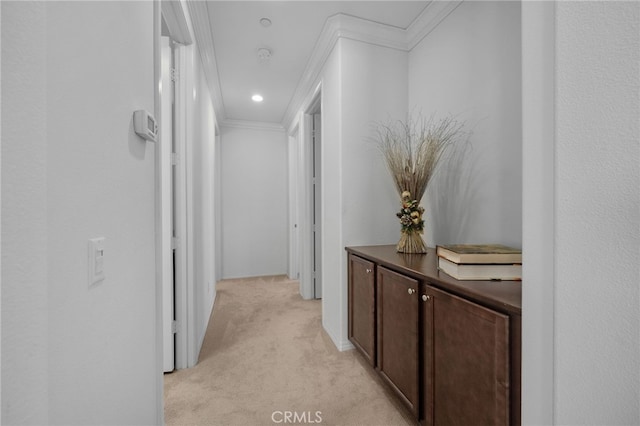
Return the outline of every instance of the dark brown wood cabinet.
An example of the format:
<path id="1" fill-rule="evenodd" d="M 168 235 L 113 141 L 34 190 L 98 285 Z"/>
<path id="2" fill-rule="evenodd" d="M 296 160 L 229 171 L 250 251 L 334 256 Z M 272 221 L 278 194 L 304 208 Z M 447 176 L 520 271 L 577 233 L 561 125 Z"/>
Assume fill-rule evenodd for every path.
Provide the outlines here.
<path id="1" fill-rule="evenodd" d="M 348 312 L 348 336 L 350 340 L 362 353 L 372 366 L 376 366 L 376 324 L 375 309 L 376 297 L 375 293 L 376 289 L 375 282 L 375 263 L 356 256 L 349 256 L 349 262 L 348 297 L 350 301 Z"/>
<path id="2" fill-rule="evenodd" d="M 381 375 L 415 415 L 419 415 L 419 342 L 418 281 L 383 267 L 378 267 L 377 280 L 377 346 L 378 368 Z"/>
<path id="3" fill-rule="evenodd" d="M 422 405 L 424 409 L 422 417 L 425 425 L 472 425 L 509 425 L 509 317 L 425 284 L 421 297 L 424 301 L 422 326 L 423 382 Z"/>
<path id="4" fill-rule="evenodd" d="M 349 262 L 349 337 L 420 422 L 426 425 L 474 424 L 501 425 L 520 423 L 521 281 L 458 281 L 437 270 L 435 250 L 429 249 L 426 255 L 404 255 L 395 251 L 395 246 L 347 247 Z"/>

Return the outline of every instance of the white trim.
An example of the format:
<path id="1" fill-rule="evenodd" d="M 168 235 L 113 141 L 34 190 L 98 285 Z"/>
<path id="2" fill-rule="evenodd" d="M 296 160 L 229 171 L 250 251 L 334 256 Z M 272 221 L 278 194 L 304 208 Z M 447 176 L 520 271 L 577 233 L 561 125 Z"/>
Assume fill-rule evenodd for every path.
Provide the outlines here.
<path id="1" fill-rule="evenodd" d="M 332 51 L 336 42 L 340 38 L 339 29 L 336 24 L 342 22 L 338 19 L 330 19 L 325 24 L 299 82 L 284 115 L 282 123 L 285 128 L 290 127 L 296 116 L 298 111 L 307 109 L 303 106 L 309 98 L 311 92 L 315 97 L 315 91 L 312 91 L 312 87 L 316 82 L 325 63 Z"/>
<path id="2" fill-rule="evenodd" d="M 407 47 L 410 51 L 427 36 L 432 31 L 452 12 L 464 1 L 458 0 L 456 1 L 431 1 L 421 13 L 411 24 L 407 29 L 406 36 Z"/>
<path id="3" fill-rule="evenodd" d="M 409 51 L 443 21 L 463 1 L 432 1 L 411 24 L 406 30 L 396 27 L 342 14 L 337 14 L 328 19 L 325 24 L 299 82 L 284 115 L 282 123 L 285 128 L 289 128 L 295 119 L 297 113 L 302 107 L 306 96 L 311 92 L 311 88 L 316 81 L 327 59 L 331 53 L 338 39 L 345 38 L 389 48 L 405 51 Z"/>
<path id="4" fill-rule="evenodd" d="M 299 260 L 299 279 L 300 293 L 303 299 L 307 300 L 314 298 L 313 282 L 313 254 L 314 246 L 312 238 L 313 214 L 312 179 L 312 165 L 313 157 L 311 139 L 312 117 L 307 111 L 303 111 L 300 123 L 300 131 L 301 141 L 298 154 L 299 155 L 298 182 L 302 183 L 298 187 L 299 195 L 298 200 L 299 206 L 298 210 L 299 214 L 299 251 L 300 255 Z"/>
<path id="5" fill-rule="evenodd" d="M 522 425 L 554 424 L 554 346 L 555 242 L 555 130 L 555 2 L 522 2 L 522 115 L 523 137 L 523 280 L 527 285 L 522 288 L 522 420 Z"/>
<path id="6" fill-rule="evenodd" d="M 281 127 L 288 129 L 293 128 L 297 114 L 319 75 L 338 38 L 345 38 L 395 49 L 409 51 L 426 36 L 463 1 L 431 1 L 407 29 L 400 28 L 340 13 L 329 17 L 325 23 L 308 62 L 283 117 Z M 235 127 L 234 120 L 227 120 L 221 90 L 209 17 L 210 11 L 207 2 L 189 1 L 187 4 L 198 49 L 212 97 L 216 116 L 222 126 Z"/>
<path id="7" fill-rule="evenodd" d="M 155 281 L 155 310 L 156 332 L 155 342 L 156 382 L 156 424 L 164 424 L 164 389 L 163 366 L 163 320 L 162 268 L 162 241 L 161 216 L 162 212 L 161 199 L 161 160 L 160 149 L 155 149 L 155 213 L 154 217 L 156 234 L 155 241 L 156 274 Z M 157 118 L 161 116 L 161 96 L 160 92 L 161 72 L 161 31 L 162 25 L 161 6 L 158 1 L 154 1 L 153 6 L 153 62 L 154 72 L 153 76 L 154 90 L 154 114 Z"/>
<path id="8" fill-rule="evenodd" d="M 177 321 L 175 368 L 180 370 L 189 366 L 189 348 L 195 343 L 189 334 L 189 325 L 193 323 L 194 313 L 187 302 L 189 293 L 188 268 L 188 245 L 190 240 L 187 231 L 187 221 L 188 215 L 187 206 L 186 159 L 187 153 L 186 149 L 188 126 L 187 119 L 188 97 L 191 92 L 187 84 L 188 76 L 193 73 L 192 59 L 194 47 L 178 46 L 175 51 L 175 64 L 182 76 L 176 83 L 175 114 L 175 143 L 178 162 L 175 167 L 175 230 L 178 241 L 175 260 L 175 317 Z"/>
<path id="9" fill-rule="evenodd" d="M 172 39 L 173 40 L 184 45 L 189 45 L 193 43 L 192 37 L 188 27 L 187 21 L 183 7 L 182 1 L 170 0 L 161 0 L 162 10 L 162 14 L 164 17 Z"/>
<path id="10" fill-rule="evenodd" d="M 2 364 L 2 330 L 1 322 L 2 314 L 1 316 L 2 311 L 1 307 L 3 303 L 0 303 L 0 367 Z M 0 259 L 2 259 L 1 241 L 2 231 L 2 222 L 1 218 L 2 206 L 1 198 L 2 191 L 0 191 Z M 0 138 L 0 189 L 1 185 L 2 156 L 1 154 L 2 138 Z M 0 260 L 0 301 L 2 300 L 1 296 L 2 282 L 2 263 Z M 2 407 L 2 393 L 1 395 L 2 384 L 1 373 L 0 376 L 0 407 Z M 1 12 L 2 8 L 0 6 L 0 46 L 2 45 L 1 42 Z M 0 124 L 2 121 L 2 108 L 1 106 L 2 102 L 0 102 Z M 2 99 L 2 85 L 0 82 L 0 99 Z M 2 60 L 0 54 L 0 71 L 2 68 Z"/>
<path id="11" fill-rule="evenodd" d="M 323 330 L 325 331 L 332 341 L 338 350 L 341 352 L 353 349 L 355 349 L 355 346 L 348 340 L 342 340 L 337 338 L 327 329 L 323 326 Z"/>
<path id="12" fill-rule="evenodd" d="M 184 169 L 183 168 L 185 199 L 185 214 L 183 225 L 186 229 L 183 240 L 184 254 L 186 258 L 185 270 L 186 278 L 185 300 L 186 304 L 186 325 L 187 345 L 186 368 L 196 365 L 198 357 L 198 337 L 195 332 L 195 282 L 194 263 L 195 251 L 194 244 L 193 214 L 194 208 L 193 161 L 192 148 L 194 141 L 194 110 L 195 106 L 193 99 L 186 101 L 193 92 L 195 87 L 195 57 L 197 53 L 190 48 L 189 56 L 185 62 L 184 80 L 179 80 L 185 85 L 183 93 L 186 107 L 186 113 L 183 150 L 179 157 Z"/>
<path id="13" fill-rule="evenodd" d="M 215 277 L 216 283 L 222 279 L 223 252 L 222 251 L 222 183 L 221 185 L 222 171 L 221 154 L 222 154 L 220 126 L 216 123 L 215 128 L 214 165 L 214 222 L 215 229 L 214 233 L 215 239 L 214 245 L 215 261 Z"/>
<path id="14" fill-rule="evenodd" d="M 187 1 L 187 5 L 200 58 L 202 64 L 214 107 L 216 119 L 220 122 L 225 119 L 223 99 L 217 68 L 212 32 L 210 27 L 208 2 L 204 1 Z"/>
<path id="15" fill-rule="evenodd" d="M 248 129 L 268 131 L 273 131 L 284 132 L 285 128 L 281 125 L 276 123 L 261 122 L 253 121 L 241 120 L 225 119 L 220 121 L 220 126 L 223 127 L 235 128 Z"/>
<path id="16" fill-rule="evenodd" d="M 160 225 L 162 259 L 157 269 L 160 273 L 159 281 L 161 282 L 163 294 L 163 372 L 169 372 L 175 370 L 175 353 L 174 334 L 172 328 L 172 324 L 175 318 L 174 299 L 175 288 L 172 241 L 173 231 L 173 203 L 172 180 L 172 145 L 173 123 L 172 111 L 173 93 L 173 84 L 170 77 L 171 72 L 173 52 L 171 37 L 162 36 L 162 50 L 161 77 L 162 83 L 161 104 L 161 114 L 158 121 L 160 130 L 156 148 L 160 156 L 160 181 L 156 183 L 160 188 L 161 224 Z"/>
<path id="17" fill-rule="evenodd" d="M 187 142 L 189 135 L 190 127 L 187 121 L 192 113 L 187 110 L 191 104 L 188 97 L 192 92 L 194 45 L 186 43 L 193 39 L 189 25 L 189 14 L 183 1 L 162 1 L 162 14 L 167 22 L 174 22 L 174 27 L 170 26 L 171 38 L 182 43 L 175 46 L 175 67 L 179 72 L 180 77 L 175 83 L 175 142 L 178 161 L 175 170 L 175 176 L 176 182 L 175 193 L 176 206 L 175 210 L 176 236 L 178 240 L 175 262 L 175 318 L 177 323 L 175 339 L 175 368 L 180 369 L 192 366 L 190 362 L 198 348 L 196 339 L 193 335 L 195 316 L 194 306 L 189 300 L 189 295 L 193 293 L 193 282 L 188 280 L 191 276 L 189 268 L 193 261 L 190 257 L 189 244 L 191 240 L 187 225 L 190 210 L 187 204 L 190 181 L 187 178 Z M 161 268 L 163 263 L 158 263 L 157 268 Z M 171 7 L 166 7 L 169 2 Z"/>
<path id="18" fill-rule="evenodd" d="M 300 240 L 299 234 L 298 195 L 299 190 L 298 179 L 298 154 L 300 143 L 300 135 L 299 128 L 296 126 L 293 131 L 288 134 L 288 198 L 288 237 L 289 241 L 288 248 L 288 278 L 296 281 L 299 277 L 299 270 L 300 258 L 299 254 Z"/>
<path id="19" fill-rule="evenodd" d="M 313 191 L 313 158 L 312 129 L 313 114 L 319 109 L 322 113 L 322 83 L 320 82 L 305 100 L 304 107 L 301 111 L 297 120 L 299 128 L 298 161 L 298 194 L 297 200 L 298 206 L 298 226 L 299 280 L 300 294 L 303 299 L 313 299 L 315 295 L 313 277 L 314 252 L 313 229 L 314 204 Z M 320 171 L 320 188 L 324 187 L 322 182 L 323 176 Z M 323 135 L 321 131 L 321 140 Z"/>
<path id="20" fill-rule="evenodd" d="M 330 37 L 345 38 L 351 39 L 367 43 L 399 50 L 407 51 L 408 49 L 406 34 L 408 32 L 404 29 L 344 14 L 337 14 L 328 18 L 323 31 L 333 35 Z"/>

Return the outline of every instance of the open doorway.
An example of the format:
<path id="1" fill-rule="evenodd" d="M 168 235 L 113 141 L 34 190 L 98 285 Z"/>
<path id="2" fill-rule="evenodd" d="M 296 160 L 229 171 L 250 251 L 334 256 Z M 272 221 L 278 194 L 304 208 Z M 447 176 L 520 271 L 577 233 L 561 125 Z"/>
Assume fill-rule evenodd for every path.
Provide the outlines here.
<path id="1" fill-rule="evenodd" d="M 312 116 L 312 125 L 313 179 L 313 230 L 314 264 L 314 275 L 313 286 L 315 299 L 320 299 L 322 296 L 322 277 L 321 273 L 322 257 L 321 247 L 322 249 L 321 230 L 322 223 L 321 216 L 321 207 L 322 203 L 321 194 L 321 114 L 318 107 L 318 112 L 314 112 Z"/>
<path id="2" fill-rule="evenodd" d="M 160 134 L 157 165 L 158 193 L 157 215 L 159 240 L 159 252 L 157 262 L 157 275 L 162 288 L 162 304 L 163 370 L 168 373 L 176 368 L 187 368 L 190 339 L 187 334 L 190 315 L 187 304 L 187 224 L 185 132 L 186 124 L 186 81 L 180 74 L 187 75 L 188 71 L 185 50 L 192 42 L 184 12 L 180 3 L 162 1 L 161 5 L 160 76 L 159 98 Z"/>
<path id="3" fill-rule="evenodd" d="M 299 197 L 298 193 L 299 169 L 299 130 L 300 126 L 298 124 L 289 135 L 288 140 L 288 174 L 289 204 L 289 247 L 288 252 L 289 256 L 288 265 L 288 277 L 293 280 L 300 280 L 300 265 L 299 238 L 299 207 L 298 203 Z M 303 294 L 302 287 L 299 291 Z"/>
<path id="4" fill-rule="evenodd" d="M 309 163 L 310 178 L 309 185 L 311 206 L 310 204 L 310 224 L 311 266 L 311 274 L 310 291 L 312 298 L 318 299 L 322 298 L 322 186 L 321 188 L 322 178 L 321 174 L 322 166 L 322 122 L 321 99 L 320 93 L 318 93 L 307 110 L 305 115 L 307 131 L 305 137 L 310 154 Z"/>

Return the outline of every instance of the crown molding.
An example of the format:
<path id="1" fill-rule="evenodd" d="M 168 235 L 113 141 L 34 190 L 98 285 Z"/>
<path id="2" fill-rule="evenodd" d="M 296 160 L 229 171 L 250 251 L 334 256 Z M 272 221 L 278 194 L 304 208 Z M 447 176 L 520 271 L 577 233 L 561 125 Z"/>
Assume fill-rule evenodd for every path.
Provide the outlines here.
<path id="1" fill-rule="evenodd" d="M 344 14 L 337 14 L 328 18 L 320 38 L 321 40 L 325 31 L 336 34 L 338 38 L 346 38 L 385 47 L 401 50 L 407 50 L 406 38 L 404 29 L 375 22 Z"/>
<path id="2" fill-rule="evenodd" d="M 296 118 L 297 114 L 311 91 L 318 87 L 320 74 L 337 41 L 342 38 L 409 52 L 443 21 L 447 16 L 461 4 L 463 0 L 442 1 L 431 0 L 416 19 L 405 29 L 383 24 L 344 14 L 336 14 L 327 19 L 307 64 L 284 114 L 281 124 L 272 126 L 268 123 L 252 122 L 226 119 L 226 117 L 215 56 L 214 43 L 210 26 L 207 2 L 188 0 L 187 4 L 192 22 L 197 47 L 211 93 L 216 116 L 221 126 L 274 130 L 288 129 Z"/>
<path id="3" fill-rule="evenodd" d="M 266 131 L 270 131 L 285 132 L 285 128 L 281 124 L 277 123 L 259 122 L 255 121 L 239 120 L 229 119 L 225 119 L 218 122 L 222 128 L 223 127 L 245 129 Z"/>
<path id="4" fill-rule="evenodd" d="M 452 12 L 464 1 L 458 0 L 456 1 L 431 1 L 420 14 L 411 24 L 407 29 L 405 38 L 409 52 L 428 35 L 432 31 Z"/>
<path id="5" fill-rule="evenodd" d="M 337 14 L 328 18 L 325 23 L 293 96 L 285 112 L 282 123 L 286 129 L 291 125 L 296 116 L 297 111 L 308 96 L 310 90 L 318 86 L 318 78 L 325 63 L 339 38 L 343 38 L 400 50 L 407 50 L 405 30 L 400 28 L 387 25 L 344 14 Z"/>
<path id="6" fill-rule="evenodd" d="M 194 34 L 196 42 L 196 48 L 199 53 L 200 60 L 203 68 L 206 81 L 211 93 L 211 96 L 217 121 L 222 122 L 225 118 L 225 111 L 215 55 L 214 43 L 210 26 L 209 13 L 207 2 L 201 1 L 186 1 L 192 24 Z"/>
<path id="7" fill-rule="evenodd" d="M 431 1 L 407 29 L 403 29 L 343 14 L 338 14 L 331 17 L 326 22 L 292 98 L 283 117 L 282 123 L 285 128 L 289 128 L 295 120 L 297 113 L 307 98 L 310 92 L 317 86 L 320 73 L 327 59 L 331 53 L 338 39 L 344 38 L 403 51 L 409 52 L 447 17 L 454 10 L 461 4 L 463 0 L 455 1 Z"/>

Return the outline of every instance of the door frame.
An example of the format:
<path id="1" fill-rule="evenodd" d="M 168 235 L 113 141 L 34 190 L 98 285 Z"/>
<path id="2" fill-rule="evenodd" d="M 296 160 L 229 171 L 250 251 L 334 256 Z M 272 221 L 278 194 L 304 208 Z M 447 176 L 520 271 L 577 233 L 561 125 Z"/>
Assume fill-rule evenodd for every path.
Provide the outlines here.
<path id="1" fill-rule="evenodd" d="M 300 270 L 299 266 L 300 260 L 300 255 L 299 250 L 300 246 L 299 223 L 299 208 L 298 195 L 299 169 L 298 165 L 299 153 L 300 132 L 299 125 L 295 125 L 293 130 L 288 134 L 288 181 L 289 197 L 288 201 L 289 207 L 289 235 L 288 258 L 288 277 L 292 280 L 296 280 L 300 278 Z"/>
<path id="2" fill-rule="evenodd" d="M 175 330 L 173 330 L 173 323 L 176 319 L 174 297 L 175 288 L 174 275 L 174 254 L 172 244 L 172 234 L 174 227 L 174 221 L 173 212 L 174 208 L 173 189 L 174 176 L 172 164 L 172 155 L 174 140 L 173 124 L 175 119 L 173 115 L 174 95 L 174 85 L 171 79 L 171 70 L 176 68 L 174 62 L 174 43 L 170 37 L 162 35 L 162 68 L 161 115 L 157 118 L 160 125 L 160 135 L 157 146 L 161 160 L 160 171 L 160 200 L 161 210 L 160 221 L 161 235 L 160 239 L 162 258 L 159 269 L 162 273 L 160 278 L 162 291 L 163 340 L 163 372 L 169 372 L 175 370 Z"/>
<path id="3" fill-rule="evenodd" d="M 298 179 L 299 184 L 297 193 L 298 213 L 298 238 L 300 255 L 299 259 L 300 283 L 300 292 L 303 299 L 314 299 L 314 279 L 313 275 L 314 259 L 313 220 L 314 210 L 313 187 L 313 145 L 312 141 L 313 115 L 316 111 L 321 111 L 322 89 L 322 83 L 319 83 L 313 92 L 309 95 L 309 100 L 301 110 L 300 118 L 298 123 L 300 140 L 298 156 L 299 160 Z M 319 210 L 322 211 L 322 205 Z"/>
<path id="4" fill-rule="evenodd" d="M 195 365 L 191 362 L 196 356 L 197 342 L 193 335 L 195 310 L 187 295 L 193 294 L 193 282 L 189 280 L 189 261 L 192 256 L 187 250 L 189 241 L 188 220 L 190 213 L 187 195 L 191 187 L 192 181 L 188 179 L 187 155 L 188 117 L 188 95 L 193 89 L 193 37 L 187 19 L 187 12 L 181 2 L 163 1 L 155 2 L 155 13 L 154 47 L 156 54 L 154 60 L 155 100 L 155 117 L 161 117 L 161 95 L 160 91 L 161 71 L 161 25 L 164 17 L 172 40 L 176 42 L 174 52 L 178 78 L 175 85 L 175 114 L 174 131 L 177 159 L 175 173 L 176 181 L 175 194 L 175 222 L 176 236 L 174 296 L 176 329 L 175 338 L 175 352 L 174 369 L 182 369 Z M 166 167 L 172 167 L 171 160 L 166 158 L 161 149 L 156 149 L 156 259 L 157 313 L 159 341 L 159 364 L 162 368 L 162 348 L 163 330 L 162 326 L 163 306 L 162 288 L 163 278 L 163 260 L 171 247 L 163 243 L 166 239 L 166 233 L 173 231 L 163 228 L 164 214 L 161 203 L 162 197 L 168 197 L 170 189 L 162 185 L 161 179 Z"/>
<path id="5" fill-rule="evenodd" d="M 323 207 L 322 202 L 323 198 L 322 191 L 322 123 L 321 100 L 319 97 L 314 103 L 310 110 L 311 126 L 312 177 L 312 207 L 313 227 L 312 231 L 313 247 L 313 287 L 313 296 L 316 300 L 322 298 L 322 292 L 323 276 L 322 272 L 323 222 Z"/>

